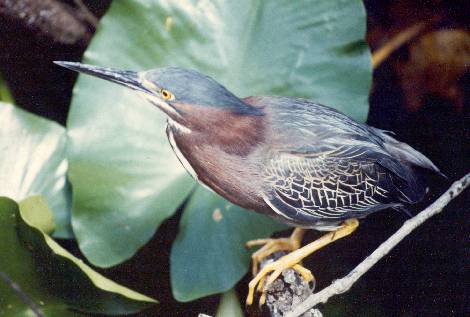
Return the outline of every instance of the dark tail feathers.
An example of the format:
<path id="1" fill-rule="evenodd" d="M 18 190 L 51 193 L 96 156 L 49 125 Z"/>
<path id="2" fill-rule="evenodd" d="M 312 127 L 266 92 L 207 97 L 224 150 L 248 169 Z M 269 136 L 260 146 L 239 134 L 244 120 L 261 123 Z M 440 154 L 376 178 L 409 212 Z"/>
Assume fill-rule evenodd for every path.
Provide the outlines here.
<path id="1" fill-rule="evenodd" d="M 384 131 L 378 129 L 374 129 L 374 132 L 380 135 L 384 142 L 384 147 L 390 155 L 408 168 L 404 167 L 400 168 L 400 173 L 395 172 L 395 174 L 401 177 L 401 180 L 397 180 L 394 182 L 397 190 L 399 199 L 406 203 L 415 203 L 421 200 L 425 195 L 427 186 L 424 178 L 419 175 L 420 173 L 415 169 L 416 167 L 431 171 L 446 178 L 447 178 L 427 157 L 407 144 L 398 141 Z M 390 169 L 393 168 L 390 162 L 387 167 Z"/>
<path id="2" fill-rule="evenodd" d="M 406 163 L 411 166 L 418 167 L 432 171 L 446 178 L 447 178 L 427 157 L 407 144 L 402 142 L 397 141 L 397 140 L 380 129 L 379 132 L 384 141 L 385 141 L 384 145 L 387 151 L 394 157 L 402 162 Z"/>

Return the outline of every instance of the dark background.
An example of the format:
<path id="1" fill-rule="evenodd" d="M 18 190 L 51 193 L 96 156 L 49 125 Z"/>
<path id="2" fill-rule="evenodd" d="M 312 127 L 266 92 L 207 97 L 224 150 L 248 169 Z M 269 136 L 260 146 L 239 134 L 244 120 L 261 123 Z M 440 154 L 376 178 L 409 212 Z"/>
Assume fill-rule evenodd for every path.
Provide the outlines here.
<path id="1" fill-rule="evenodd" d="M 398 139 L 408 143 L 429 157 L 449 178 L 430 177 L 430 193 L 425 201 L 415 208 L 414 212 L 421 210 L 448 188 L 450 183 L 470 171 L 470 1 L 398 1 L 372 0 L 365 2 L 368 15 L 367 39 L 373 52 L 413 26 L 420 25 L 422 29 L 407 40 L 374 70 L 374 79 L 371 91 L 368 124 L 395 132 Z M 469 233 L 468 210 L 470 206 L 470 195 L 465 193 L 447 207 L 445 212 L 433 218 L 401 242 L 396 249 L 363 277 L 350 292 L 332 299 L 322 310 L 325 316 L 470 316 Z M 7 83 L 17 104 L 28 110 L 65 124 L 66 118 L 76 74 L 53 65 L 52 60 L 79 61 L 95 30 L 96 22 L 76 1 L 42 0 L 0 0 L 0 75 Z M 180 214 L 178 213 L 162 225 L 153 239 L 131 260 L 103 273 L 109 277 L 160 300 L 160 306 L 137 316 L 196 316 L 201 312 L 213 314 L 220 298 L 216 295 L 190 303 L 177 303 L 172 299 L 169 281 L 169 255 L 172 241 L 175 237 Z M 347 273 L 391 234 L 396 231 L 407 218 L 404 214 L 389 211 L 371 215 L 352 236 L 337 242 L 307 259 L 305 266 L 315 268 L 319 289 Z M 104 14 L 111 1 L 83 1 L 94 17 L 99 18 Z M 237 287 L 240 298 L 245 298 L 248 276 Z M 78 253 L 75 243 L 63 241 L 72 252 Z M 319 233 L 309 232 L 304 241 L 313 240 Z M 41 10 L 52 12 L 46 20 L 40 14 Z"/>

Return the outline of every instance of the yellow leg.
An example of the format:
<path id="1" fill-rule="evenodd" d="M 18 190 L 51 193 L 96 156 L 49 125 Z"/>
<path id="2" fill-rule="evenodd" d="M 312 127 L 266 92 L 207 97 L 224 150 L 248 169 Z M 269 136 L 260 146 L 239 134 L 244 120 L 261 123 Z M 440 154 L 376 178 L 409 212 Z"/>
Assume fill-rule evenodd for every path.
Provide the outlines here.
<path id="1" fill-rule="evenodd" d="M 302 239 L 305 232 L 305 230 L 300 228 L 295 228 L 290 237 L 289 238 L 269 239 L 261 239 L 248 241 L 246 244 L 247 247 L 251 247 L 260 245 L 264 245 L 260 249 L 253 253 L 252 258 L 252 273 L 254 277 L 257 274 L 259 265 L 259 263 L 266 257 L 277 251 L 292 251 L 296 250 L 300 248 Z"/>
<path id="2" fill-rule="evenodd" d="M 262 279 L 265 286 L 263 290 L 276 280 L 285 269 L 289 268 L 293 268 L 304 258 L 327 245 L 350 234 L 355 231 L 359 224 L 358 219 L 349 219 L 344 222 L 343 226 L 335 231 L 328 233 L 307 245 L 288 254 L 275 261 L 264 266 L 262 270 L 249 282 L 249 292 L 246 301 L 247 305 L 252 305 L 254 298 L 254 293 L 258 284 Z M 271 273 L 267 279 L 266 276 Z M 262 295 L 262 299 L 266 298 Z"/>

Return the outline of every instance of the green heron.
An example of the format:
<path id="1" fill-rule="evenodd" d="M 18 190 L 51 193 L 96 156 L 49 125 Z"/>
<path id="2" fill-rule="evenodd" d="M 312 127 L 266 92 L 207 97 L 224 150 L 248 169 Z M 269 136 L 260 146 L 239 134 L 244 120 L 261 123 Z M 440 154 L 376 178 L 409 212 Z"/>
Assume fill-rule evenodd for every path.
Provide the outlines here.
<path id="1" fill-rule="evenodd" d="M 358 226 L 358 219 L 383 209 L 401 209 L 422 199 L 427 189 L 418 170 L 425 169 L 440 173 L 439 169 L 425 156 L 408 145 L 398 141 L 386 131 L 359 123 L 334 109 L 301 98 L 266 96 L 239 98 L 213 79 L 196 71 L 173 67 L 160 68 L 142 72 L 126 71 L 69 62 L 55 62 L 61 66 L 120 84 L 133 89 L 168 116 L 167 135 L 175 154 L 190 174 L 201 183 L 235 204 L 273 217 L 295 228 L 290 238 L 256 240 L 248 242 L 247 246 L 262 245 L 252 256 L 254 278 L 249 284 L 248 304 L 252 304 L 255 291 L 261 292 L 260 304 L 265 300 L 264 285 L 269 285 L 287 268 L 294 268 L 309 282 L 314 276 L 299 264 L 305 257 L 332 242 L 352 233 Z M 301 242 L 305 228 L 330 232 L 301 248 Z M 281 250 L 292 252 L 265 266 L 258 272 L 259 262 L 268 255 Z"/>

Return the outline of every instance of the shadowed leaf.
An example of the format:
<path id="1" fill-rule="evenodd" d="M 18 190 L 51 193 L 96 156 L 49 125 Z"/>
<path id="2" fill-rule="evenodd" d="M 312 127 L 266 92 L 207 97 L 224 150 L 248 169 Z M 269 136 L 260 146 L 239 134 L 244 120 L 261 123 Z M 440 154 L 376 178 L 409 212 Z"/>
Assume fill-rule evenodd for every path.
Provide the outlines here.
<path id="1" fill-rule="evenodd" d="M 70 310 L 72 308 L 83 312 L 113 314 L 124 314 L 138 311 L 152 304 L 154 300 L 115 283 L 94 271 L 59 245 L 42 230 L 53 228 L 52 215 L 43 197 L 29 197 L 18 205 L 8 198 L 0 197 L 0 251 L 1 255 L 0 260 L 0 315 L 5 316 L 63 316 L 82 316 Z"/>
<path id="2" fill-rule="evenodd" d="M 14 100 L 9 89 L 7 84 L 1 76 L 0 77 L 0 101 L 13 104 L 14 102 Z"/>
<path id="3" fill-rule="evenodd" d="M 246 273 L 250 262 L 251 251 L 245 247 L 245 243 L 249 240 L 261 237 L 267 237 L 275 230 L 282 230 L 288 228 L 265 216 L 252 212 L 248 212 L 237 206 L 229 203 L 219 196 L 199 186 L 189 201 L 181 220 L 179 234 L 173 245 L 170 262 L 172 289 L 174 297 L 181 301 L 189 301 L 201 297 L 217 293 L 231 289 L 240 278 Z"/>

